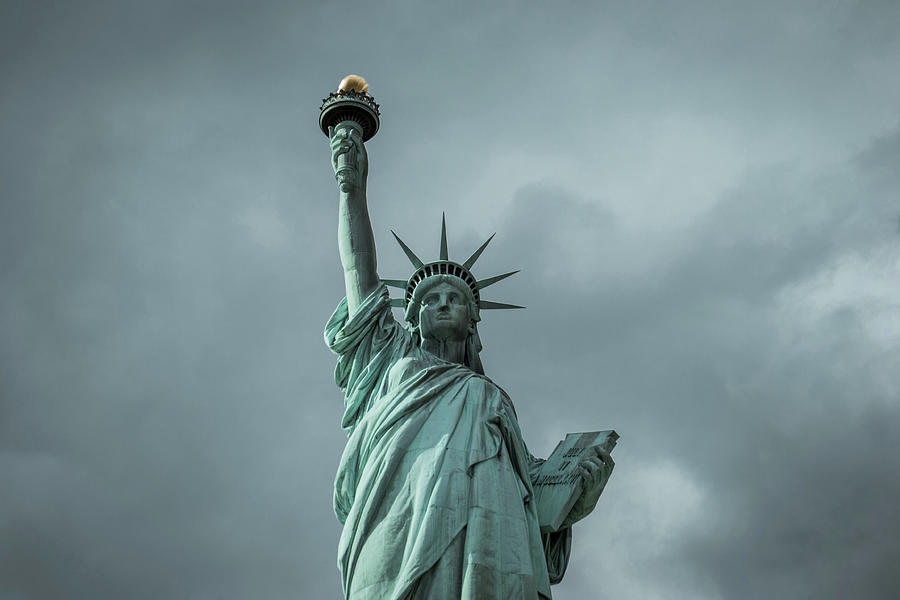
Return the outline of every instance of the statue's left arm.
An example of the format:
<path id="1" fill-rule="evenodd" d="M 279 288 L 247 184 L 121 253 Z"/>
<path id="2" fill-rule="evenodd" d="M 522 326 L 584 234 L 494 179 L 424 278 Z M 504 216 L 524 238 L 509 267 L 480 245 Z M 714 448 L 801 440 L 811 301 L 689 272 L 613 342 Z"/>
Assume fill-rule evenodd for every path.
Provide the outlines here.
<path id="1" fill-rule="evenodd" d="M 559 530 L 541 534 L 550 582 L 555 585 L 561 581 L 566 570 L 571 551 L 572 533 L 572 525 L 587 516 L 594 509 L 614 467 L 614 462 L 608 452 L 598 447 L 594 454 L 582 460 L 580 471 L 583 481 L 583 492 L 562 524 Z M 545 461 L 529 454 L 529 473 L 533 480 L 540 471 L 540 467 Z"/>
<path id="2" fill-rule="evenodd" d="M 560 583 L 566 571 L 571 552 L 572 536 L 572 530 L 571 525 L 563 525 L 556 531 L 541 533 L 541 541 L 550 583 L 555 584 Z M 541 465 L 546 461 L 528 453 L 529 471 L 529 477 L 533 483 L 538 475 Z"/>

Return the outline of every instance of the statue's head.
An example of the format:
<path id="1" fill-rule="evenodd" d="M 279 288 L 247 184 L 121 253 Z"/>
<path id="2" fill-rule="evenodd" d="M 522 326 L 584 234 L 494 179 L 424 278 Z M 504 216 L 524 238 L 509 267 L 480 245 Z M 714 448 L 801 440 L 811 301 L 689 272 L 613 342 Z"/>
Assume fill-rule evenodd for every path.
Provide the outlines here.
<path id="1" fill-rule="evenodd" d="M 423 280 L 415 289 L 410 303 L 406 311 L 406 317 L 412 329 L 416 330 L 422 339 L 462 341 L 476 332 L 476 324 L 480 319 L 476 301 L 468 285 L 460 278 L 450 275 L 434 275 Z"/>
<path id="2" fill-rule="evenodd" d="M 421 340 L 431 340 L 439 342 L 453 341 L 465 343 L 465 357 L 464 364 L 478 373 L 485 373 L 479 356 L 482 346 L 477 329 L 477 323 L 480 319 L 477 301 L 466 281 L 453 275 L 439 274 L 426 277 L 414 289 L 410 303 L 406 307 L 405 315 L 411 332 Z"/>
<path id="3" fill-rule="evenodd" d="M 406 319 L 413 334 L 420 339 L 440 341 L 466 341 L 466 365 L 478 372 L 483 373 L 478 355 L 482 347 L 477 333 L 477 323 L 480 319 L 480 311 L 486 309 L 507 309 L 524 307 L 480 299 L 480 290 L 512 275 L 516 271 L 479 280 L 472 275 L 471 268 L 493 237 L 489 238 L 463 264 L 448 260 L 446 226 L 443 218 L 439 260 L 425 264 L 396 234 L 393 234 L 416 270 L 407 280 L 383 280 L 387 285 L 404 289 L 405 297 L 392 300 L 392 306 L 404 307 Z"/>

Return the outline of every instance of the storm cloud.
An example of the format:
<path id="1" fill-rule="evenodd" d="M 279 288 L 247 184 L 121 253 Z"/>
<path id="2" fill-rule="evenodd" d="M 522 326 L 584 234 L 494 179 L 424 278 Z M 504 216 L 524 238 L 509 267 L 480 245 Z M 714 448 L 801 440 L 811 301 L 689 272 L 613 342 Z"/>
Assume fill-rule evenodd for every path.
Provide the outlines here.
<path id="1" fill-rule="evenodd" d="M 423 259 L 437 257 L 441 213 L 446 211 L 451 258 L 464 258 L 492 233 L 499 232 L 474 269 L 479 278 L 521 268 L 523 272 L 484 291 L 487 299 L 526 305 L 526 311 L 491 311 L 480 325 L 486 373 L 511 394 L 532 453 L 545 456 L 568 431 L 614 428 L 621 434 L 616 470 L 593 516 L 576 526 L 572 562 L 555 598 L 893 598 L 899 596 L 900 503 L 900 208 L 900 8 L 893 2 L 554 3 L 553 7 L 514 2 L 362 5 L 273 2 L 36 3 L 12 1 L 0 9 L 0 598 L 339 598 L 336 550 L 340 527 L 331 509 L 332 482 L 345 437 L 340 428 L 341 400 L 321 330 L 344 290 L 336 246 L 336 192 L 325 138 L 316 126 L 319 102 L 347 72 L 362 73 L 383 109 L 382 129 L 370 143 L 369 199 L 382 277 L 405 278 L 411 268 L 388 232 L 393 228 Z"/>

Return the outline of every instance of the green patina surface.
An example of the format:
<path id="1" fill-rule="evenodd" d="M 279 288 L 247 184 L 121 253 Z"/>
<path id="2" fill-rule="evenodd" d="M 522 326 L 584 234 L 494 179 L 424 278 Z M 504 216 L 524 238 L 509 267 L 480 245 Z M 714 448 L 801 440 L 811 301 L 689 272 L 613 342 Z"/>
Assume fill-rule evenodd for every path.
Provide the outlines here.
<path id="1" fill-rule="evenodd" d="M 461 264 L 449 260 L 445 225 L 441 228 L 440 259 L 427 264 L 397 238 L 416 270 L 408 280 L 381 280 L 377 274 L 375 246 L 366 201 L 368 163 L 362 126 L 356 121 L 340 121 L 325 128 L 331 144 L 333 166 L 339 185 L 339 248 L 347 293 L 326 325 L 326 343 L 339 357 L 334 379 L 346 396 L 342 425 L 349 437 L 337 474 L 334 500 L 336 513 L 343 525 L 338 562 L 347 599 L 551 598 L 550 585 L 562 579 L 569 558 L 573 524 L 592 511 L 612 471 L 613 461 L 603 448 L 588 453 L 577 466 L 582 485 L 568 517 L 557 530 L 541 532 L 541 504 L 535 500 L 535 483 L 543 461 L 532 457 L 521 434 L 511 399 L 483 373 L 477 325 L 482 309 L 519 307 L 481 299 L 479 291 L 513 273 L 478 280 L 470 271 L 488 242 Z M 405 308 L 405 326 L 394 320 L 391 305 Z M 391 301 L 385 283 L 403 289 L 405 296 Z"/>

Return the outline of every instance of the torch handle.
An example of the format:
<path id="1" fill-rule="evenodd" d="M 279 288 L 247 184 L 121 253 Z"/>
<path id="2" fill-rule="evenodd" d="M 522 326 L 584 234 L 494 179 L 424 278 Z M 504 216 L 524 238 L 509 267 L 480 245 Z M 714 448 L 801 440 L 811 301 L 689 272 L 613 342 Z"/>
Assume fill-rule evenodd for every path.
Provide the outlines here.
<path id="1" fill-rule="evenodd" d="M 353 185 L 360 174 L 357 173 L 357 163 L 355 155 L 355 149 L 348 152 L 343 152 L 337 156 L 336 164 L 335 177 L 339 184 L 340 190 L 345 193 L 351 191 Z M 355 130 L 361 141 L 363 132 L 362 126 L 356 121 L 341 121 L 334 129 L 336 136 L 339 132 L 346 131 Z"/>

